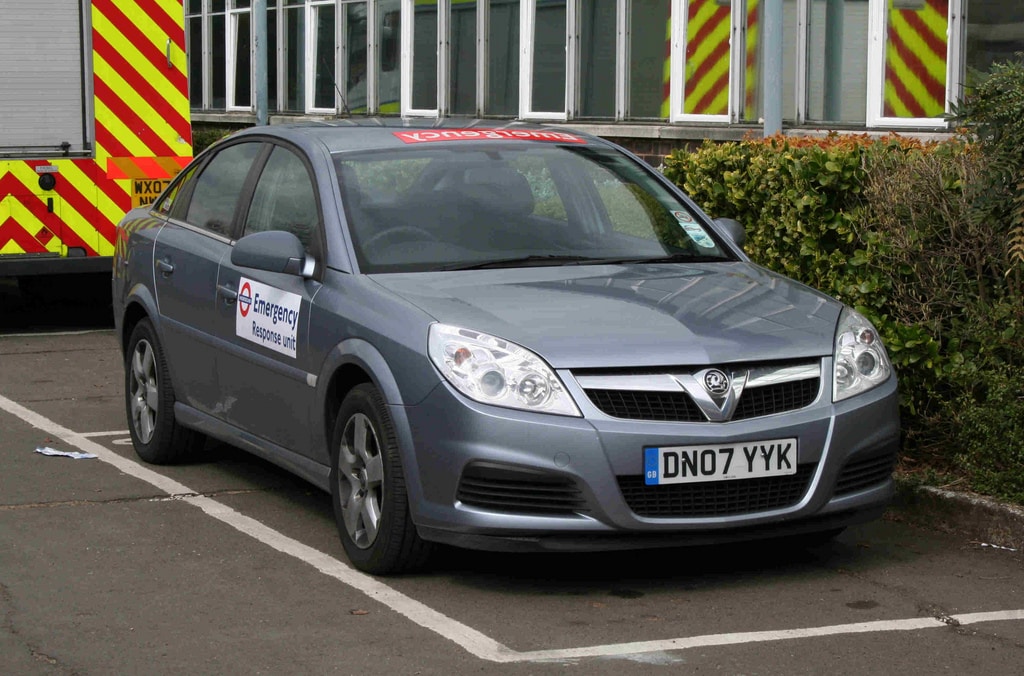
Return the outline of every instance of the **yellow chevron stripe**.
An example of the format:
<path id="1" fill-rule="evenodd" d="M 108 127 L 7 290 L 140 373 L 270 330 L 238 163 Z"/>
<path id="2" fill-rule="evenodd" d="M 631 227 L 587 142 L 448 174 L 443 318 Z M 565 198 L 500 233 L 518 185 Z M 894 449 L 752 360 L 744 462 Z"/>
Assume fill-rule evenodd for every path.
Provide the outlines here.
<path id="1" fill-rule="evenodd" d="M 129 129 L 120 118 L 107 108 L 99 98 L 95 96 L 95 118 L 104 125 L 116 139 L 120 141 L 131 155 L 144 157 L 152 155 L 152 151 L 137 137 L 133 130 Z M 104 161 L 111 156 L 105 150 L 102 157 Z M 98 57 L 94 60 L 98 67 L 101 61 Z M 98 154 L 97 159 L 101 159 Z"/>
<path id="2" fill-rule="evenodd" d="M 94 25 L 108 41 L 126 56 L 128 60 L 151 84 L 155 86 L 164 98 L 173 103 L 177 110 L 188 109 L 188 101 L 185 95 L 169 85 L 165 74 L 160 72 L 148 59 L 144 59 L 133 44 L 127 41 L 124 37 L 102 14 L 94 12 Z M 119 8 L 146 36 L 163 34 L 157 23 L 136 3 L 120 3 Z M 177 71 L 185 76 L 186 56 L 172 41 L 171 46 L 172 63 Z M 166 3 L 176 8 L 176 12 L 167 12 L 181 25 L 183 18 L 182 6 L 180 2 Z M 166 47 L 166 38 L 150 42 L 162 53 Z M 127 46 L 131 51 L 124 51 L 123 46 Z"/>
<path id="3" fill-rule="evenodd" d="M 117 72 L 98 53 L 94 53 L 94 72 L 119 97 L 161 138 L 173 142 L 179 135 L 152 106 L 148 100 L 144 98 Z M 141 75 L 157 89 L 158 93 L 180 110 L 183 106 L 187 108 L 189 102 L 167 82 L 166 78 L 142 57 L 121 34 L 108 26 L 108 32 L 104 33 L 107 40 L 135 66 Z M 141 156 L 150 156 L 153 152 L 146 152 Z"/>
<path id="4" fill-rule="evenodd" d="M 706 0 L 697 11 L 696 16 L 688 23 L 687 30 L 688 51 L 686 59 L 686 76 L 690 89 L 684 100 L 684 114 L 723 114 L 728 112 L 728 87 L 723 87 L 715 95 L 710 104 L 703 110 L 695 109 L 706 94 L 710 92 L 720 78 L 729 73 L 729 55 L 728 51 L 697 81 L 691 80 L 697 69 L 710 59 L 715 49 L 724 41 L 728 42 L 730 31 L 730 20 L 728 15 L 717 20 L 709 34 L 697 45 L 693 44 L 694 37 L 709 23 L 714 20 L 712 15 L 718 8 L 716 4 L 710 0 Z M 695 47 L 691 53 L 690 47 Z"/>
<path id="5" fill-rule="evenodd" d="M 909 110 L 903 101 L 897 94 L 892 83 L 886 80 L 884 91 L 884 98 L 885 102 L 892 111 L 895 117 L 914 117 L 913 113 Z"/>
<path id="6" fill-rule="evenodd" d="M 932 51 L 922 36 L 907 22 L 902 14 L 896 12 L 891 18 L 891 25 L 901 40 L 907 47 L 911 51 L 918 56 L 924 65 L 928 73 L 944 84 L 946 77 L 946 53 L 938 54 Z M 946 44 L 945 28 L 941 33 L 936 35 Z"/>
<path id="7" fill-rule="evenodd" d="M 95 204 L 97 208 L 112 224 L 116 224 L 124 215 L 124 211 L 115 205 L 104 192 L 97 187 L 91 178 L 77 166 L 69 162 L 61 166 L 61 173 L 75 188 Z M 81 226 L 92 229 L 92 225 L 75 213 L 79 217 Z M 97 240 L 102 245 L 107 243 L 103 237 L 97 235 Z M 81 229 L 76 227 L 75 232 L 82 233 Z"/>
<path id="8" fill-rule="evenodd" d="M 890 45 L 887 49 L 887 61 L 892 67 L 902 85 L 918 104 L 927 116 L 934 116 L 942 114 L 945 108 L 944 101 L 935 99 L 930 95 L 925 86 L 898 54 L 895 48 Z M 912 113 L 908 111 L 906 116 L 912 116 Z M 896 97 L 895 89 L 891 96 Z M 900 107 L 906 110 L 902 102 Z M 945 77 L 940 81 L 945 82 Z"/>

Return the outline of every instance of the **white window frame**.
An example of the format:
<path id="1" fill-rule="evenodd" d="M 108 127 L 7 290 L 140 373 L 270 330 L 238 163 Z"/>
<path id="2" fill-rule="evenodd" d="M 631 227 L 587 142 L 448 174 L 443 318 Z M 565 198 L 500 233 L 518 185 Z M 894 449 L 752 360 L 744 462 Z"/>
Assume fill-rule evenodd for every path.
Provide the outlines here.
<path id="1" fill-rule="evenodd" d="M 400 73 L 400 99 L 402 116 L 438 118 L 447 113 L 449 96 L 448 90 L 449 46 L 450 4 L 449 0 L 437 0 L 436 8 L 437 14 L 437 31 L 435 36 L 437 89 L 435 93 L 435 108 L 412 108 L 412 77 L 415 18 L 415 0 L 401 0 L 401 50 Z"/>
<path id="2" fill-rule="evenodd" d="M 305 7 L 306 33 L 305 68 L 305 114 L 311 114 L 330 115 L 337 114 L 339 107 L 339 100 L 336 82 L 340 64 L 340 22 L 338 18 L 340 14 L 337 0 L 307 0 Z M 333 58 L 335 71 L 334 106 L 329 108 L 325 107 L 315 108 L 316 78 L 316 51 L 319 43 L 315 17 L 319 8 L 333 6 L 335 10 L 334 40 L 335 46 Z"/>
<path id="3" fill-rule="evenodd" d="M 226 9 L 225 34 L 225 62 L 227 71 L 225 75 L 225 110 L 231 112 L 254 112 L 255 97 L 253 76 L 254 50 L 254 30 L 251 5 L 247 7 L 235 7 L 235 0 L 229 0 Z M 249 62 L 250 80 L 249 105 L 239 105 L 234 101 L 235 95 L 235 85 L 238 67 L 236 58 L 237 54 L 238 27 L 241 14 L 249 14 L 249 33 L 250 57 Z"/>
<path id="4" fill-rule="evenodd" d="M 616 13 L 615 80 L 614 115 L 614 121 L 622 121 L 627 118 L 630 105 L 630 85 L 628 64 L 631 41 L 631 25 L 630 21 L 632 0 L 617 0 Z"/>
<path id="5" fill-rule="evenodd" d="M 729 74 L 727 113 L 718 115 L 704 114 L 688 114 L 683 112 L 685 103 L 685 58 L 687 46 L 688 12 L 689 0 L 672 0 L 670 19 L 672 23 L 670 98 L 670 123 L 691 122 L 734 123 L 739 121 L 738 103 L 744 98 L 745 60 L 746 0 L 732 0 L 730 4 Z"/>
<path id="6" fill-rule="evenodd" d="M 888 0 L 869 0 L 869 38 L 866 127 L 907 128 L 925 128 L 946 129 L 949 123 L 941 117 L 929 118 L 915 118 L 887 117 L 883 115 L 884 105 L 885 65 L 887 41 L 887 28 Z M 963 14 L 966 0 L 949 0 L 949 10 L 947 21 L 946 84 L 944 113 L 950 113 L 950 102 L 956 99 L 960 90 L 962 54 L 961 44 L 964 31 Z"/>
<path id="7" fill-rule="evenodd" d="M 537 0 L 520 0 L 520 58 L 519 81 L 519 118 L 523 120 L 549 120 L 563 121 L 567 120 L 575 107 L 576 91 L 576 65 L 578 57 L 578 40 L 575 33 L 577 20 L 577 0 L 566 0 L 566 80 L 564 90 L 563 111 L 534 111 L 532 100 L 533 64 Z"/>

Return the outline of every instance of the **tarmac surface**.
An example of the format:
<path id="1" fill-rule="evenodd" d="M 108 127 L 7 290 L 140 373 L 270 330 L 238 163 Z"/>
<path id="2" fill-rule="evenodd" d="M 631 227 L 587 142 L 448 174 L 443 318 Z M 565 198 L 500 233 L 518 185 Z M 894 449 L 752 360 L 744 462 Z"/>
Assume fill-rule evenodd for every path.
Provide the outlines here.
<path id="1" fill-rule="evenodd" d="M 327 495 L 267 463 L 227 446 L 210 444 L 204 461 L 174 468 L 141 464 L 128 442 L 122 395 L 123 370 L 107 307 L 101 303 L 55 306 L 27 301 L 0 279 L 0 674 L 233 673 L 449 674 L 453 673 L 580 674 L 718 673 L 733 674 L 1021 673 L 1024 662 L 1024 519 L 1018 510 L 959 495 L 905 488 L 885 519 L 849 530 L 832 543 L 812 548 L 781 542 L 593 555 L 499 555 L 445 549 L 418 575 L 376 579 L 351 569 L 338 540 Z M 38 446 L 96 454 L 94 459 L 53 458 L 34 452 Z"/>

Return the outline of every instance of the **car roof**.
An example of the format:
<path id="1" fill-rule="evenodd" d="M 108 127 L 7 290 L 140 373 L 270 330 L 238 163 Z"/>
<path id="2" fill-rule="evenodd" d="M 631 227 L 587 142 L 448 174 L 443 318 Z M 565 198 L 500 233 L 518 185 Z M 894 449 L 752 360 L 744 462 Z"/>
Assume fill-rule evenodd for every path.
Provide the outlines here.
<path id="1" fill-rule="evenodd" d="M 387 117 L 377 118 L 370 117 L 252 127 L 235 133 L 232 138 L 249 135 L 261 135 L 281 138 L 303 146 L 312 141 L 319 141 L 330 153 L 407 147 L 423 143 L 463 143 L 469 141 L 507 141 L 531 143 L 564 142 L 578 144 L 607 144 L 597 137 L 568 128 L 498 120 L 487 120 L 463 118 L 447 118 L 440 120 Z"/>

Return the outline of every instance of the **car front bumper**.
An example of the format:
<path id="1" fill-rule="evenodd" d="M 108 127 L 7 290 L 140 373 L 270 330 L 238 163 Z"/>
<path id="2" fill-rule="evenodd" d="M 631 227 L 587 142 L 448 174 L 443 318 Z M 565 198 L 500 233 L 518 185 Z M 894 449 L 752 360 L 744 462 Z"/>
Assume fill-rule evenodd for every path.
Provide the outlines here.
<path id="1" fill-rule="evenodd" d="M 565 380 L 585 415 L 581 418 L 546 415 L 489 406 L 470 401 L 443 383 L 418 405 L 391 408 L 397 428 L 414 522 L 425 539 L 479 549 L 503 551 L 558 550 L 595 550 L 705 544 L 833 530 L 879 517 L 894 495 L 891 472 L 899 445 L 900 432 L 895 379 L 856 397 L 833 405 L 827 386 L 813 404 L 797 411 L 726 423 L 676 423 L 631 421 L 611 418 L 592 408 L 570 378 Z M 718 445 L 792 437 L 798 439 L 798 476 L 760 484 L 744 479 L 677 486 L 644 486 L 643 448 L 651 446 Z"/>

